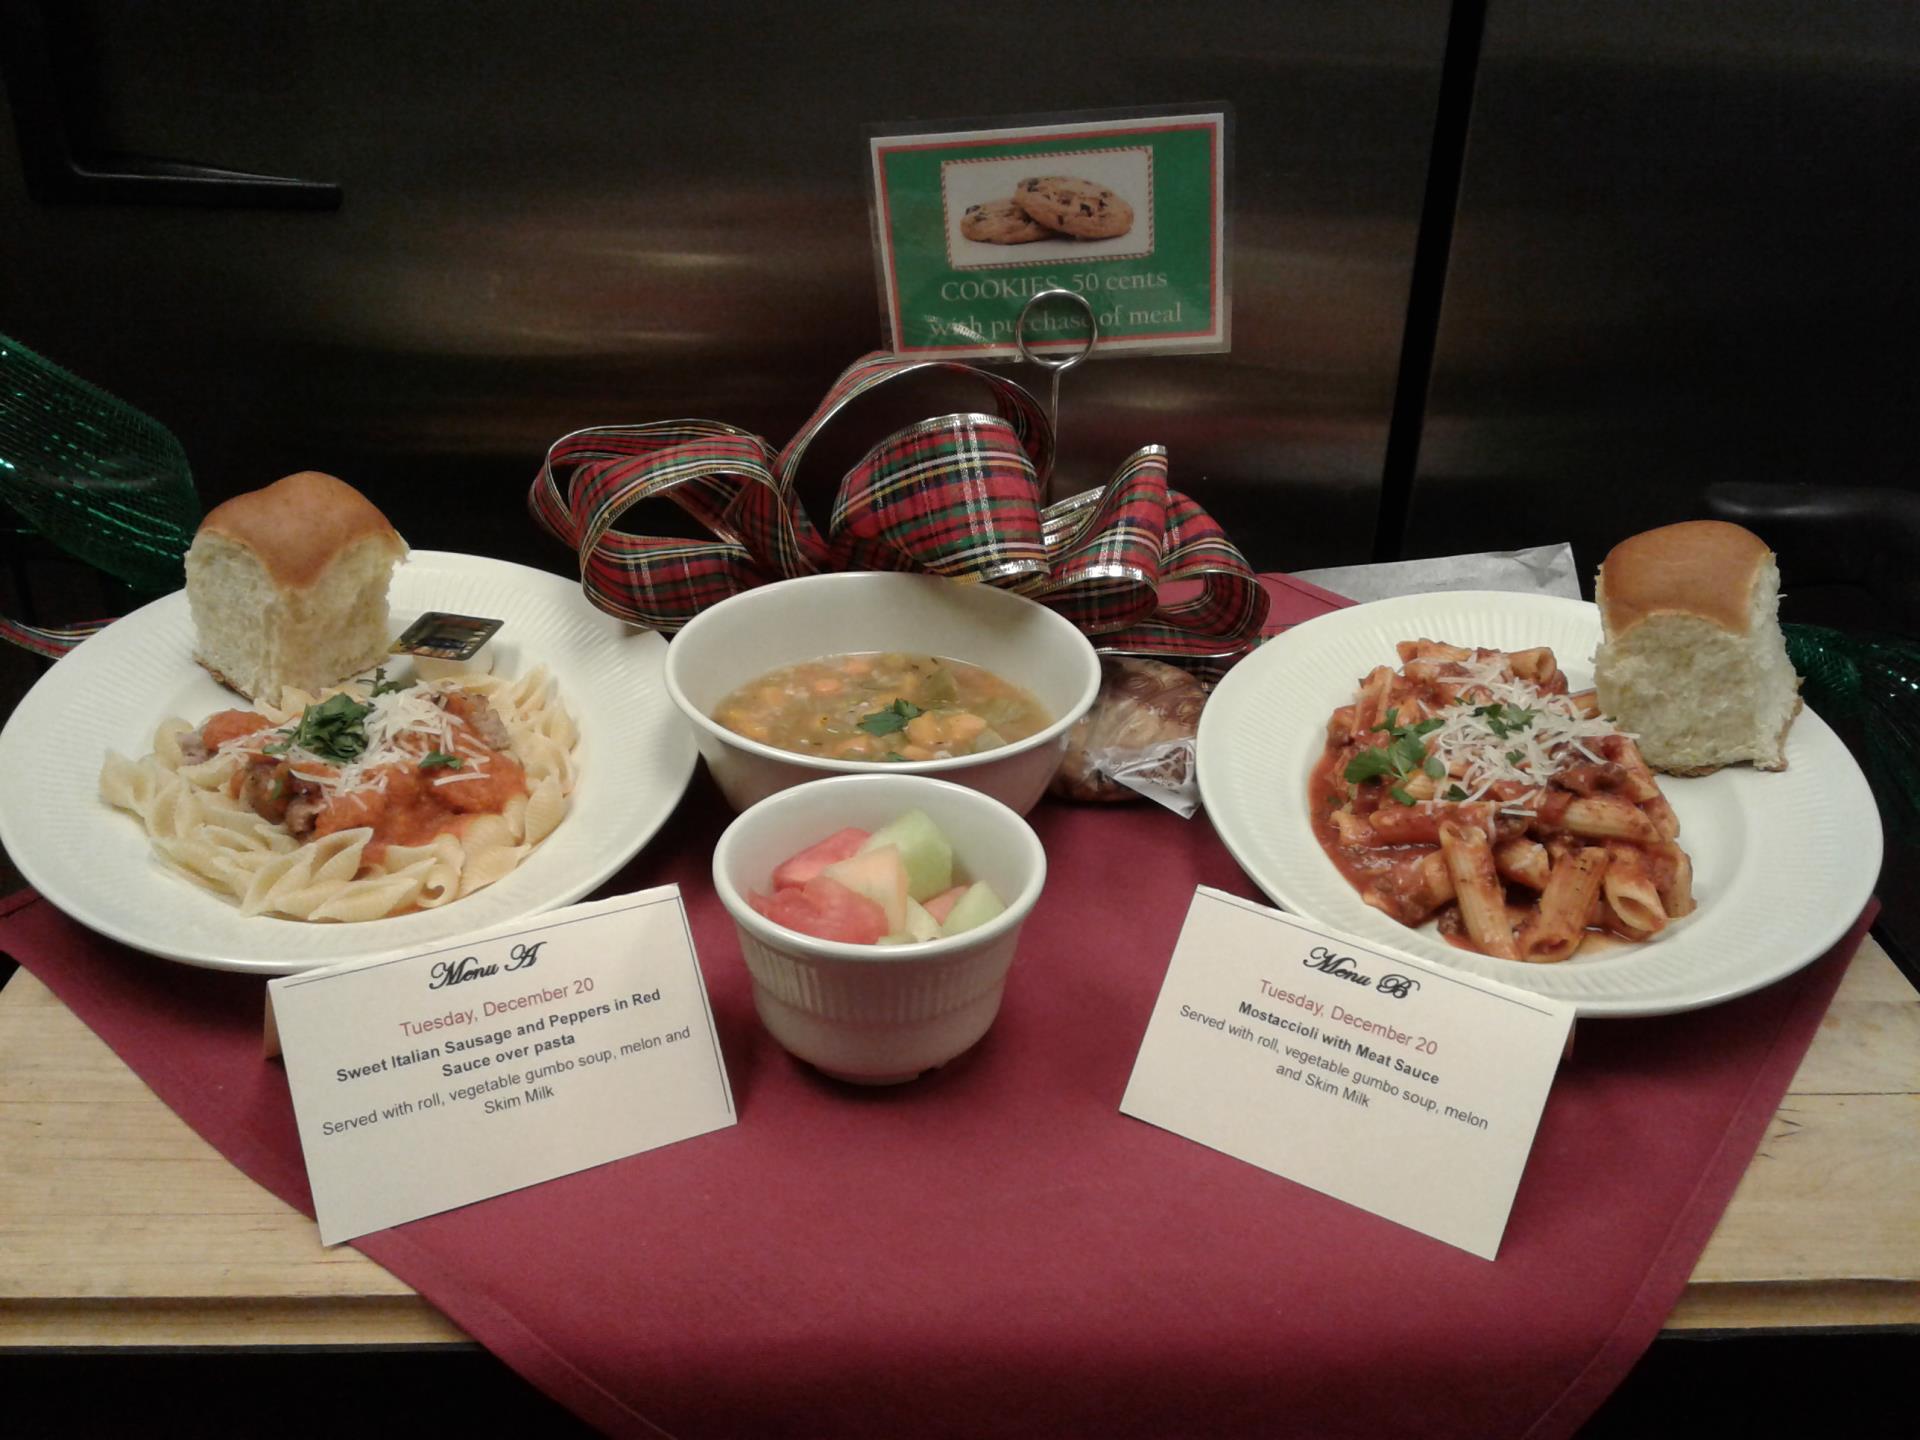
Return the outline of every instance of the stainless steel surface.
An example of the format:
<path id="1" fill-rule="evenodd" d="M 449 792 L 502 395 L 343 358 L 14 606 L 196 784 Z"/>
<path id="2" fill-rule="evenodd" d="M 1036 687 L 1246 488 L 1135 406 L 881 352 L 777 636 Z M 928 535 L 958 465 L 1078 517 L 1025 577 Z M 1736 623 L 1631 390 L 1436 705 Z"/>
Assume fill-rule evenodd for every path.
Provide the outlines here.
<path id="1" fill-rule="evenodd" d="M 1837 6 L 1772 0 L 1496 4 L 1490 7 L 1409 532 L 1408 553 L 1427 555 L 1572 538 L 1587 580 L 1612 542 L 1646 526 L 1707 514 L 1702 493 L 1714 481 L 1780 481 L 1915 488 L 1919 445 L 1920 220 L 1911 196 L 1920 123 L 1920 8 L 1887 0 Z M 1787 590 L 1794 590 L 1794 554 L 1780 544 Z"/>
<path id="2" fill-rule="evenodd" d="M 1093 484 L 1142 443 L 1169 445 L 1175 483 L 1202 498 L 1264 567 L 1361 559 L 1369 546 L 1447 11 L 1441 0 L 1342 8 L 1300 0 L 1201 0 L 1177 11 L 1163 6 L 578 4 L 205 0 L 187 7 L 86 0 L 63 9 L 92 82 L 74 88 L 98 146 L 337 180 L 346 196 L 337 215 L 44 207 L 23 198 L 16 160 L 0 153 L 0 327 L 159 417 L 182 437 L 209 502 L 301 467 L 331 469 L 370 490 L 415 544 L 474 549 L 562 569 L 566 557 L 523 520 L 522 496 L 550 440 L 586 424 L 703 415 L 786 439 L 843 366 L 881 341 L 864 190 L 867 123 L 1223 100 L 1234 106 L 1234 353 L 1220 357 L 1101 361 L 1075 375 L 1062 485 Z M 861 422 L 810 457 L 811 487 L 824 487 L 880 433 Z"/>

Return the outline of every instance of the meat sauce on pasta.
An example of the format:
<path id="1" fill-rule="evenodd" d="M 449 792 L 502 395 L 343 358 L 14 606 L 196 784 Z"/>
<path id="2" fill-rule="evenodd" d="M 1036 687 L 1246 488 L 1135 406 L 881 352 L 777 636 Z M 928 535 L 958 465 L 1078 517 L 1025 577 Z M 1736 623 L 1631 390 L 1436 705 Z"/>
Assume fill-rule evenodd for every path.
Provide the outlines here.
<path id="1" fill-rule="evenodd" d="M 1449 942 L 1490 955 L 1537 962 L 1564 960 L 1596 933 L 1644 941 L 1693 908 L 1691 864 L 1677 842 L 1679 822 L 1630 736 L 1599 716 L 1590 692 L 1572 696 L 1550 649 L 1503 652 L 1418 640 L 1398 643 L 1401 668 L 1378 667 L 1362 680 L 1356 702 L 1333 711 L 1324 751 L 1309 780 L 1314 835 L 1365 902 L 1409 927 L 1434 919 Z"/>

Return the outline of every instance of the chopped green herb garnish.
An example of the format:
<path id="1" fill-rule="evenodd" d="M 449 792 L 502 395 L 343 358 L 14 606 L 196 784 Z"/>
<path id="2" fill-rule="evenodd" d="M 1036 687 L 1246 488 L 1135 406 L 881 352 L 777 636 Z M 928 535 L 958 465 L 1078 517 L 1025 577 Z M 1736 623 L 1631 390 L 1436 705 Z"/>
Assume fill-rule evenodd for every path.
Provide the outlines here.
<path id="1" fill-rule="evenodd" d="M 1429 759 L 1426 754 L 1426 735 L 1446 723 L 1438 716 L 1406 726 L 1399 725 L 1397 709 L 1389 708 L 1383 723 L 1374 727 L 1373 731 L 1384 731 L 1391 736 L 1388 744 L 1361 751 L 1348 763 L 1343 778 L 1355 784 L 1377 779 L 1395 782 L 1388 792 L 1403 804 L 1414 804 L 1414 800 L 1396 783 L 1419 771 L 1428 769 Z"/>
<path id="2" fill-rule="evenodd" d="M 1497 703 L 1477 706 L 1473 712 L 1474 716 L 1485 718 L 1495 737 L 1504 739 L 1512 733 L 1530 725 L 1536 712 L 1523 707 Z"/>
<path id="3" fill-rule="evenodd" d="M 409 682 L 386 680 L 384 667 L 378 667 L 374 673 L 373 682 L 370 692 L 370 697 L 377 697 L 389 693 L 397 693 L 410 688 Z"/>
<path id="4" fill-rule="evenodd" d="M 1508 763 L 1517 766 L 1525 757 L 1525 751 L 1518 749 L 1507 751 L 1505 757 Z"/>
<path id="5" fill-rule="evenodd" d="M 858 723 L 858 728 L 875 737 L 896 733 L 903 730 L 908 722 L 925 712 L 920 707 L 903 698 L 896 700 L 890 705 L 867 716 Z"/>
<path id="6" fill-rule="evenodd" d="M 1424 767 L 1425 773 L 1430 777 L 1437 780 L 1443 778 L 1447 773 L 1446 767 L 1437 757 L 1429 756 L 1425 762 Z"/>
<path id="7" fill-rule="evenodd" d="M 1458 783 L 1450 786 L 1444 797 L 1450 801 L 1465 801 L 1468 797 L 1468 793 Z"/>
<path id="8" fill-rule="evenodd" d="M 280 732 L 286 739 L 266 747 L 266 753 L 281 754 L 294 745 L 322 759 L 340 763 L 351 762 L 365 750 L 367 743 L 364 721 L 372 708 L 342 691 L 304 709 L 300 719 L 291 729 Z"/>
<path id="9" fill-rule="evenodd" d="M 464 768 L 464 761 L 462 757 L 435 749 L 424 757 L 418 766 L 422 771 L 443 768 L 457 770 Z"/>

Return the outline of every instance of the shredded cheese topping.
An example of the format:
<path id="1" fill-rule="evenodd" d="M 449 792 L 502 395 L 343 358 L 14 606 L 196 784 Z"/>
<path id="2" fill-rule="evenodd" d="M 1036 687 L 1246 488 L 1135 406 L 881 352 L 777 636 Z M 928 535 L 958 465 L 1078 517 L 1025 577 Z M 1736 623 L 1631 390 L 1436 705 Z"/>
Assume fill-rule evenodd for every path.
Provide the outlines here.
<path id="1" fill-rule="evenodd" d="M 329 799 L 371 790 L 386 791 L 388 778 L 385 768 L 397 765 L 417 766 L 431 751 L 457 756 L 463 764 L 433 778 L 434 785 L 486 779 L 486 770 L 472 768 L 476 761 L 484 764 L 491 754 L 464 722 L 434 701 L 433 696 L 447 693 L 448 687 L 430 682 L 357 700 L 372 707 L 362 721 L 367 742 L 359 756 L 343 763 L 293 742 L 297 724 L 245 733 L 221 744 L 219 753 L 237 751 L 258 752 L 267 744 L 285 744 L 284 758 L 295 778 L 319 787 Z"/>
<path id="2" fill-rule="evenodd" d="M 1569 696 L 1543 693 L 1538 687 L 1513 675 L 1502 658 L 1450 661 L 1440 677 L 1448 684 L 1460 681 L 1460 703 L 1441 707 L 1434 713 L 1445 722 L 1427 736 L 1429 755 L 1439 760 L 1470 802 L 1484 798 L 1498 782 L 1511 782 L 1535 788 L 1536 793 L 1509 803 L 1528 810 L 1554 775 L 1581 763 L 1607 763 L 1586 742 L 1625 733 L 1607 719 L 1580 716 Z M 1530 715 L 1524 723 L 1513 723 L 1516 711 Z M 1493 713 L 1477 713 L 1498 706 Z"/>

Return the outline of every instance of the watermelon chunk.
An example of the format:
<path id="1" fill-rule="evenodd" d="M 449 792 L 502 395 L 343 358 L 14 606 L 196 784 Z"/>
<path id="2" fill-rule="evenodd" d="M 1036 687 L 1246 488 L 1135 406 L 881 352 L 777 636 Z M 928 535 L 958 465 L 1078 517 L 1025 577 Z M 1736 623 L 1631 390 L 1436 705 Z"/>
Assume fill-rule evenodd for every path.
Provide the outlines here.
<path id="1" fill-rule="evenodd" d="M 780 864 L 773 872 L 772 883 L 775 890 L 803 887 L 830 865 L 852 857 L 869 838 L 869 832 L 853 827 L 848 827 L 799 852 Z"/>
<path id="2" fill-rule="evenodd" d="M 749 892 L 747 898 L 754 909 L 776 924 L 823 940 L 860 944 L 875 944 L 888 930 L 886 913 L 878 903 L 825 876 L 816 876 L 803 886 L 776 889 L 771 896 Z"/>

